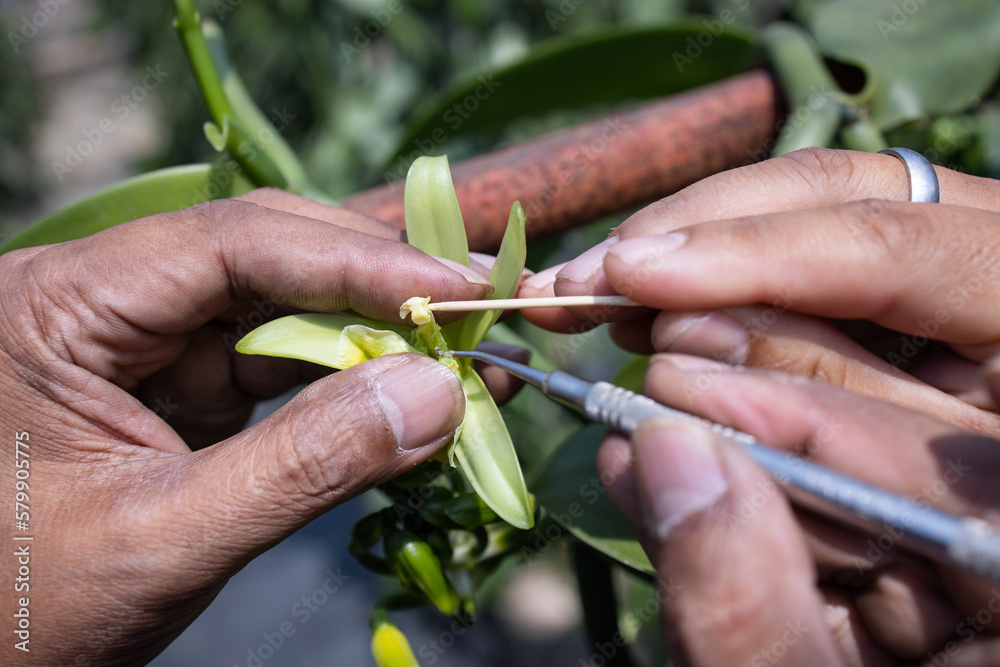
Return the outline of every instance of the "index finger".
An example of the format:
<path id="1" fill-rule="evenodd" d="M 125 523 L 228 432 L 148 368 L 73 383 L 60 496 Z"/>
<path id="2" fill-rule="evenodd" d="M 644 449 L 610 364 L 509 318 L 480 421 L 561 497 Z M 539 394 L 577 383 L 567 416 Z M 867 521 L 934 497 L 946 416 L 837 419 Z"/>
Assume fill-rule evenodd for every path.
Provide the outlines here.
<path id="1" fill-rule="evenodd" d="M 897 158 L 882 154 L 819 148 L 807 148 L 758 163 L 718 173 L 648 206 L 637 212 L 616 229 L 602 251 L 591 249 L 566 265 L 555 278 L 554 291 L 561 296 L 614 293 L 601 267 L 601 259 L 612 242 L 665 233 L 704 222 L 832 206 L 863 200 L 909 201 L 909 181 L 906 169 Z M 940 167 L 934 167 L 941 184 L 941 202 L 1000 212 L 1000 188 L 995 180 L 971 176 Z M 586 311 L 573 311 L 586 318 Z"/>
<path id="2" fill-rule="evenodd" d="M 652 358 L 645 385 L 648 394 L 661 402 L 752 434 L 771 447 L 788 451 L 868 483 L 909 497 L 955 515 L 981 517 L 997 526 L 1000 515 L 1000 498 L 995 480 L 1000 467 L 1000 451 L 995 440 L 965 431 L 909 409 L 856 395 L 827 384 L 772 371 L 740 369 L 698 358 L 678 355 L 658 355 Z M 966 613 L 979 609 L 991 593 L 981 578 L 949 570 L 952 597 Z M 858 535 L 859 546 L 870 537 Z"/>
<path id="3" fill-rule="evenodd" d="M 706 223 L 667 234 L 623 241 L 609 249 L 603 267 L 613 287 L 620 293 L 648 306 L 666 310 L 693 311 L 757 304 L 772 304 L 779 313 L 788 310 L 824 317 L 866 319 L 903 333 L 921 337 L 920 346 L 930 338 L 963 345 L 962 354 L 975 358 L 990 356 L 1000 336 L 1000 311 L 995 277 L 1000 273 L 1000 215 L 957 206 L 869 201 L 836 207 Z"/>
<path id="4" fill-rule="evenodd" d="M 891 201 L 909 201 L 909 180 L 903 164 L 893 156 L 875 153 L 817 148 L 806 148 L 758 163 L 713 175 L 642 209 L 627 220 L 616 231 L 621 240 L 651 234 L 659 234 L 702 222 L 830 206 L 871 199 Z M 935 166 L 941 188 L 941 202 L 1000 212 L 997 182 Z"/>
<path id="5" fill-rule="evenodd" d="M 221 200 L 124 224 L 78 241 L 5 254 L 3 269 L 6 279 L 26 288 L 5 293 L 4 316 L 24 318 L 25 331 L 39 328 L 33 318 L 39 302 L 46 302 L 47 340 L 68 358 L 91 360 L 91 370 L 105 377 L 124 364 L 122 349 L 138 356 L 159 347 L 162 341 L 148 336 L 186 333 L 217 316 L 238 301 L 255 298 L 303 310 L 327 312 L 350 310 L 386 322 L 399 322 L 399 306 L 411 296 L 429 296 L 436 300 L 480 299 L 492 289 L 487 280 L 468 268 L 453 263 L 445 264 L 406 244 L 373 236 L 320 221 L 233 200 Z M 22 303 L 10 308 L 10 299 L 22 299 Z"/>

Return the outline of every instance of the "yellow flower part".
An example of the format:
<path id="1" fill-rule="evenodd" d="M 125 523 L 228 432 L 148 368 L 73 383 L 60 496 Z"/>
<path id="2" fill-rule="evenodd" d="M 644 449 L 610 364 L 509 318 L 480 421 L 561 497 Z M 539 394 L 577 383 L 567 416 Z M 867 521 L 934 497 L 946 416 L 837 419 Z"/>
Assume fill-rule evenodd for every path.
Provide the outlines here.
<path id="1" fill-rule="evenodd" d="M 423 325 L 432 321 L 433 317 L 431 310 L 428 306 L 430 302 L 430 297 L 412 297 L 402 304 L 400 311 L 400 318 L 404 320 L 408 313 L 416 325 Z"/>
<path id="2" fill-rule="evenodd" d="M 383 622 L 374 630 L 371 647 L 373 656 L 378 667 L 420 667 L 418 662 L 404 634 L 395 626 L 388 622 Z"/>
<path id="3" fill-rule="evenodd" d="M 349 325 L 343 329 L 338 341 L 337 350 L 341 367 L 348 368 L 383 355 L 389 354 L 413 352 L 417 351 L 406 343 L 404 339 L 394 332 L 373 329 L 363 325 Z"/>
<path id="4" fill-rule="evenodd" d="M 412 321 L 417 325 L 414 342 L 415 347 L 422 352 L 436 358 L 461 377 L 463 373 L 457 359 L 447 354 L 450 348 L 441 328 L 436 322 L 434 315 L 429 307 L 430 297 L 412 297 L 403 303 L 400 309 L 400 316 L 403 320 L 407 315 L 411 316 Z M 467 364 L 467 369 L 471 368 L 471 364 Z"/>

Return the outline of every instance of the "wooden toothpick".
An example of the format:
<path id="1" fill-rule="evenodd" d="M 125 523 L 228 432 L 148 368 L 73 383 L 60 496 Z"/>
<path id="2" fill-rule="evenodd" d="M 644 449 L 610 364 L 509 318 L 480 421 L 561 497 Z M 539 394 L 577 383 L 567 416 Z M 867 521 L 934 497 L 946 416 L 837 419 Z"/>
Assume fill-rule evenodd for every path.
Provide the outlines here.
<path id="1" fill-rule="evenodd" d="M 435 311 L 470 311 L 493 310 L 511 310 L 531 308 L 581 306 L 640 306 L 635 302 L 623 296 L 569 296 L 567 297 L 552 297 L 526 298 L 441 302 L 428 304 L 428 308 Z"/>

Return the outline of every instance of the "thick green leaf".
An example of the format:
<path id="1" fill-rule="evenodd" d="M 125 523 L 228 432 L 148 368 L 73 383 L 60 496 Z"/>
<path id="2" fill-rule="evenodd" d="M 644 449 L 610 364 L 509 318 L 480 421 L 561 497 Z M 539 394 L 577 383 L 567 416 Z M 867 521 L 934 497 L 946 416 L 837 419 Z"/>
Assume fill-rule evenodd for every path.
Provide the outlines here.
<path id="1" fill-rule="evenodd" d="M 709 19 L 691 18 L 652 28 L 611 28 L 594 33 L 553 38 L 535 45 L 527 56 L 511 65 L 460 82 L 419 108 L 390 161 L 417 151 L 426 154 L 428 145 L 437 146 L 455 137 L 504 127 L 516 119 L 536 116 L 553 111 L 647 99 L 668 95 L 734 75 L 745 69 L 754 52 L 750 30 L 732 23 L 727 26 Z M 707 47 L 698 44 L 707 37 L 712 39 Z M 707 22 L 716 34 L 709 32 Z"/>
<path id="2" fill-rule="evenodd" d="M 463 376 L 462 383 L 465 390 L 467 403 L 465 419 L 455 444 L 454 453 L 463 471 L 481 498 L 500 517 L 515 527 L 526 530 L 533 526 L 534 520 L 531 503 L 515 449 L 500 412 L 478 374 L 470 372 Z"/>
<path id="3" fill-rule="evenodd" d="M 455 192 L 446 155 L 440 157 L 421 157 L 414 161 L 407 175 L 404 193 L 404 211 L 408 243 L 431 255 L 446 258 L 468 266 L 469 260 L 467 239 L 463 220 Z"/>
<path id="4" fill-rule="evenodd" d="M 897 0 L 831 0 L 812 8 L 810 27 L 820 47 L 827 55 L 862 68 L 868 77 L 865 89 L 857 96 L 858 101 L 869 105 L 871 117 L 883 131 L 919 117 L 953 113 L 974 105 L 996 80 L 1000 69 L 1000 3 L 978 0 L 949 0 L 945 2 L 904 3 Z"/>
<path id="5" fill-rule="evenodd" d="M 13 237 L 0 247 L 0 253 L 21 248 L 61 242 L 85 237 L 118 224 L 158 213 L 174 211 L 213 199 L 237 196 L 253 189 L 254 184 L 245 177 L 234 161 L 224 163 L 190 165 L 159 170 L 129 179 L 47 216 Z"/>
<path id="6" fill-rule="evenodd" d="M 404 353 L 419 353 L 396 331 L 378 329 L 368 326 L 371 321 L 360 318 L 329 314 L 302 314 L 280 318 L 264 324 L 248 334 L 236 345 L 236 350 L 241 353 L 290 358 L 307 361 L 339 369 L 346 368 L 385 354 Z"/>
<path id="7" fill-rule="evenodd" d="M 551 461 L 531 484 L 538 503 L 564 527 L 574 535 L 594 548 L 639 571 L 654 573 L 653 568 L 637 540 L 631 523 L 607 496 L 595 469 L 596 454 L 604 435 L 604 427 L 593 425 L 582 430 L 565 441 Z"/>
<path id="8" fill-rule="evenodd" d="M 489 299 L 505 299 L 513 297 L 520 281 L 526 258 L 526 218 L 520 203 L 516 201 L 511 209 L 504 237 L 489 278 L 495 289 Z M 474 311 L 461 320 L 461 330 L 459 336 L 458 349 L 469 350 L 475 349 L 502 314 L 502 310 Z"/>

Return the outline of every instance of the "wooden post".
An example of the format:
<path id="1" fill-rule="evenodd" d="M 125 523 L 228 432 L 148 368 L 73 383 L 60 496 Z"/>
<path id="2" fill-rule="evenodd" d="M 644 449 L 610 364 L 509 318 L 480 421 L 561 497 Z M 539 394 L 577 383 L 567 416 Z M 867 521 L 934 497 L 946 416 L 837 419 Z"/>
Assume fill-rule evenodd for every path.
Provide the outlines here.
<path id="1" fill-rule="evenodd" d="M 668 195 L 713 173 L 766 158 L 774 138 L 779 99 L 774 82 L 764 70 L 755 70 L 721 82 L 659 100 L 594 121 L 453 164 L 452 174 L 472 250 L 490 252 L 499 246 L 512 202 L 519 199 L 526 212 L 528 240 L 552 235 L 612 213 L 634 208 Z M 346 207 L 403 227 L 403 185 L 401 181 L 365 190 L 340 201 Z"/>

